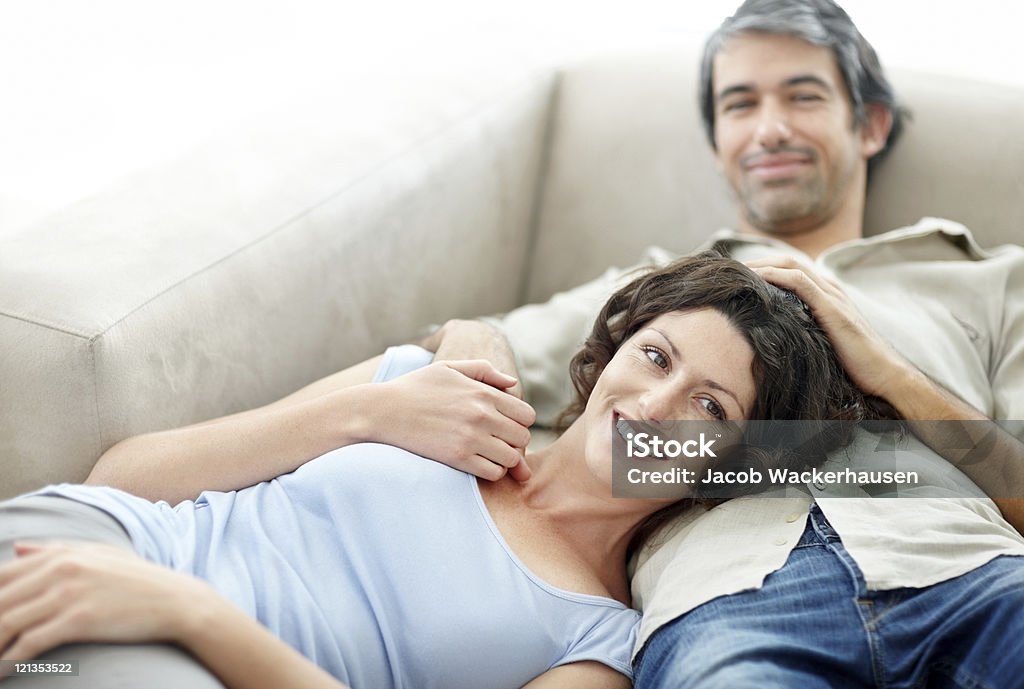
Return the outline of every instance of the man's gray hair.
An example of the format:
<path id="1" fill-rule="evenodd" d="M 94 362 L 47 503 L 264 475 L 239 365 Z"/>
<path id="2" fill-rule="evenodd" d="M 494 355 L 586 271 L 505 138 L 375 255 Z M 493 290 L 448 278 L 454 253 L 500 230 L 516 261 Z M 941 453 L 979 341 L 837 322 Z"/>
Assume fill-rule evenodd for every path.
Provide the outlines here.
<path id="1" fill-rule="evenodd" d="M 866 103 L 881 104 L 892 113 L 893 123 L 885 145 L 869 162 L 869 172 L 893 146 L 902 132 L 907 112 L 898 102 L 894 91 L 883 72 L 875 50 L 861 34 L 845 11 L 831 0 L 746 0 L 731 17 L 727 18 L 706 42 L 700 70 L 700 104 L 705 130 L 713 149 L 715 120 L 714 97 L 712 82 L 713 58 L 729 39 L 745 32 L 758 32 L 791 36 L 831 50 L 848 91 L 855 121 L 859 127 L 867 122 Z"/>

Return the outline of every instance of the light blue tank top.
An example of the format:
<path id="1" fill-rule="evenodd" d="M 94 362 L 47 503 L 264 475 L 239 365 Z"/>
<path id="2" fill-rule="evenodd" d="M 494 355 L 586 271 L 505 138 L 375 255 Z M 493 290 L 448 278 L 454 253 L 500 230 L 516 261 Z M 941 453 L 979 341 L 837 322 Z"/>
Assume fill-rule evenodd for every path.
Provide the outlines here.
<path id="1" fill-rule="evenodd" d="M 631 677 L 630 659 L 640 614 L 612 599 L 560 590 L 536 577 L 509 548 L 484 505 L 475 477 L 394 447 L 378 444 L 359 444 L 332 451 L 279 478 L 236 492 L 206 492 L 173 508 L 163 502 L 155 504 L 114 489 L 69 485 L 52 486 L 39 493 L 66 497 L 107 511 L 124 526 L 139 553 L 150 560 L 202 578 L 308 658 L 354 689 L 406 688 L 493 689 L 520 687 L 550 668 L 575 661 L 594 660 Z M 374 382 L 385 381 L 429 363 L 432 355 L 416 346 L 388 349 Z"/>

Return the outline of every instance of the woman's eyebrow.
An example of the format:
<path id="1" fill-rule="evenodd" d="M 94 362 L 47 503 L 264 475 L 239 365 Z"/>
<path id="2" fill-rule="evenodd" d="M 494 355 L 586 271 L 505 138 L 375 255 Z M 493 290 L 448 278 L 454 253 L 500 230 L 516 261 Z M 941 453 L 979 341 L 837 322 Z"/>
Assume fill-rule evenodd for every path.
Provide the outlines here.
<path id="1" fill-rule="evenodd" d="M 722 392 L 731 397 L 740 411 L 743 417 L 747 417 L 747 412 L 739 400 L 736 394 L 713 379 L 706 379 L 701 382 L 708 387 Z M 681 355 L 669 337 L 662 330 L 649 325 L 648 329 L 657 333 L 664 339 L 676 359 L 682 359 Z"/>
<path id="2" fill-rule="evenodd" d="M 659 334 L 665 341 L 668 345 L 674 357 L 680 359 L 682 358 L 679 352 L 671 340 L 664 332 L 659 329 L 649 325 L 649 329 Z"/>
<path id="3" fill-rule="evenodd" d="M 712 379 L 706 379 L 702 382 L 706 386 L 720 391 L 731 397 L 739 409 L 743 417 L 747 417 L 747 411 L 745 410 L 735 394 L 730 390 L 724 387 Z"/>

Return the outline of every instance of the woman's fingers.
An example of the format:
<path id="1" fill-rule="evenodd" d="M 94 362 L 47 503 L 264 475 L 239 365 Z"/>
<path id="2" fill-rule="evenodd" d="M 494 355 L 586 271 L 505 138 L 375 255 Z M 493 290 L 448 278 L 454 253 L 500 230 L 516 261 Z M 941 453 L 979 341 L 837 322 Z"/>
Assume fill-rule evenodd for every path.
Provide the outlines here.
<path id="1" fill-rule="evenodd" d="M 460 469 L 479 478 L 493 482 L 499 480 L 507 475 L 518 482 L 525 482 L 533 475 L 524 458 L 512 467 L 506 467 L 486 457 L 479 455 L 473 455 Z"/>
<path id="2" fill-rule="evenodd" d="M 65 620 L 60 617 L 55 617 L 21 635 L 16 643 L 2 656 L 14 660 L 33 659 L 45 652 L 64 644 L 73 642 L 77 640 Z"/>
<path id="3" fill-rule="evenodd" d="M 513 448 L 524 449 L 528 446 L 532 436 L 526 425 L 508 415 L 501 407 L 501 401 L 497 401 L 490 425 L 488 429 L 492 435 Z"/>
<path id="4" fill-rule="evenodd" d="M 16 559 L 0 565 L 0 652 L 10 640 L 12 623 L 10 617 L 11 611 L 51 590 L 55 575 L 53 563 L 54 547 L 41 544 L 19 542 L 15 544 Z"/>
<path id="5" fill-rule="evenodd" d="M 508 469 L 508 474 L 512 479 L 521 483 L 529 480 L 532 476 L 532 470 L 527 463 L 527 462 L 524 456 L 517 464 Z"/>
<path id="6" fill-rule="evenodd" d="M 498 370 L 487 360 L 466 360 L 464 361 L 448 361 L 443 364 L 470 378 L 499 390 L 504 390 L 517 384 L 518 380 L 514 377 Z M 529 426 L 533 424 L 536 418 L 536 413 L 530 405 L 517 397 L 507 394 L 501 394 L 493 397 L 497 409 L 507 417 L 524 426 Z"/>
<path id="7" fill-rule="evenodd" d="M 536 413 L 532 406 L 521 400 L 506 393 L 499 393 L 494 399 L 495 408 L 504 416 L 514 422 L 525 431 L 536 422 Z M 529 443 L 529 434 L 527 430 L 524 443 Z M 519 446 L 525 447 L 525 444 Z"/>
<path id="8" fill-rule="evenodd" d="M 36 553 L 52 552 L 58 548 L 60 544 L 52 543 L 48 543 L 32 541 L 18 541 L 14 543 L 15 554 L 21 556 Z"/>
<path id="9" fill-rule="evenodd" d="M 516 481 L 523 482 L 532 477 L 532 471 L 525 460 L 525 451 L 532 437 L 527 427 L 509 417 L 501 407 L 499 399 L 497 408 L 490 415 L 489 423 L 466 424 L 463 431 L 469 434 L 468 443 L 480 447 L 473 453 L 507 470 L 509 475 Z M 519 401 L 506 395 L 513 403 Z M 504 471 L 493 479 L 502 478 Z"/>
<path id="10" fill-rule="evenodd" d="M 496 364 L 498 369 L 512 373 L 516 370 L 515 358 L 507 340 L 497 328 L 479 321 L 450 320 L 444 324 L 438 334 L 439 338 L 435 352 L 435 361 L 461 361 L 469 359 L 485 359 Z M 520 384 L 516 383 L 510 386 L 502 387 L 508 393 L 522 400 L 523 390 Z"/>
<path id="11" fill-rule="evenodd" d="M 528 404 L 499 388 L 515 381 L 484 360 L 438 362 L 385 383 L 392 391 L 388 408 L 382 418 L 387 442 L 489 480 L 496 480 L 509 473 L 515 480 L 526 481 L 531 473 L 524 459 L 525 449 L 530 441 L 529 427 L 535 420 L 535 412 Z"/>
<path id="12" fill-rule="evenodd" d="M 481 359 L 465 360 L 445 361 L 444 364 L 470 378 L 502 390 L 514 386 L 518 381 L 515 377 L 499 370 L 487 360 Z"/>
<path id="13" fill-rule="evenodd" d="M 74 625 L 67 618 L 68 607 L 74 602 L 63 582 L 73 577 L 77 571 L 76 563 L 61 561 L 72 547 L 60 544 L 20 542 L 13 547 L 18 558 L 0 567 L 0 659 L 27 660 L 67 640 L 66 635 L 75 633 Z"/>
<path id="14" fill-rule="evenodd" d="M 501 438 L 471 429 L 462 429 L 461 436 L 454 439 L 453 448 L 456 455 L 466 458 L 481 457 L 505 469 L 509 469 L 520 463 L 523 457 L 523 448 L 511 445 Z"/>
<path id="15" fill-rule="evenodd" d="M 149 563 L 127 549 L 101 544 L 18 544 L 15 549 L 19 558 L 1 568 L 4 583 L 0 587 L 0 635 L 0 659 L 28 660 L 56 646 L 73 641 L 88 642 L 137 643 L 179 640 L 183 632 L 185 601 L 199 600 L 208 593 L 206 586 L 195 579 Z"/>
<path id="16" fill-rule="evenodd" d="M 46 629 L 54 620 L 60 621 L 70 602 L 58 592 L 52 591 L 34 597 L 0 613 L 0 658 L 15 660 L 28 660 L 56 645 L 43 645 L 50 635 L 39 634 L 40 630 Z M 69 632 L 73 631 L 66 620 L 60 625 Z"/>
<path id="17" fill-rule="evenodd" d="M 30 605 L 46 597 L 48 589 L 53 590 L 43 572 L 28 570 L 23 575 L 11 580 L 0 588 L 0 656 L 3 651 L 17 636 L 24 627 L 25 606 Z"/>
<path id="18" fill-rule="evenodd" d="M 13 560 L 0 564 L 0 592 L 7 583 L 19 578 L 26 571 L 38 565 L 35 561 L 29 561 L 30 556 L 42 557 L 48 552 L 45 548 L 46 544 L 41 544 L 30 542 L 16 542 L 14 546 L 17 557 Z"/>

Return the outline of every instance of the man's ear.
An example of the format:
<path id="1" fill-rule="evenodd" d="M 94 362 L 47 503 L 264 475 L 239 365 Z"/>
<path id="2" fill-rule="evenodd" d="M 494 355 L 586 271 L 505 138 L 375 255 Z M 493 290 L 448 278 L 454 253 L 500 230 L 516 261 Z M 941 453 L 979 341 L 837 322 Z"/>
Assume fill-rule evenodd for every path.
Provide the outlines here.
<path id="1" fill-rule="evenodd" d="M 862 125 L 860 134 L 861 138 L 861 151 L 866 159 L 871 158 L 884 148 L 893 124 L 893 118 L 892 111 L 887 107 L 878 103 L 866 103 L 865 108 L 867 118 L 866 122 Z"/>

